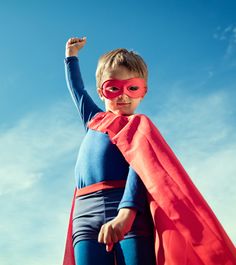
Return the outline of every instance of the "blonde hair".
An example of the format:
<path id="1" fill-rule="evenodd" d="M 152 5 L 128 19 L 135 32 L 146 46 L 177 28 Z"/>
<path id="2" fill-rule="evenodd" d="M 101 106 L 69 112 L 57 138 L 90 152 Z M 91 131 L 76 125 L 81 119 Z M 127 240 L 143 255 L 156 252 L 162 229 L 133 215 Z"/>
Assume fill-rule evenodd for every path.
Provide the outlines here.
<path id="1" fill-rule="evenodd" d="M 106 53 L 99 58 L 97 67 L 96 72 L 96 79 L 97 87 L 100 88 L 102 84 L 101 83 L 103 75 L 106 71 L 110 71 L 114 70 L 119 67 L 126 67 L 129 71 L 137 73 L 139 77 L 144 78 L 147 82 L 148 75 L 148 71 L 147 66 L 142 57 L 135 52 L 133 51 L 127 51 L 129 50 L 123 48 L 119 48 Z"/>

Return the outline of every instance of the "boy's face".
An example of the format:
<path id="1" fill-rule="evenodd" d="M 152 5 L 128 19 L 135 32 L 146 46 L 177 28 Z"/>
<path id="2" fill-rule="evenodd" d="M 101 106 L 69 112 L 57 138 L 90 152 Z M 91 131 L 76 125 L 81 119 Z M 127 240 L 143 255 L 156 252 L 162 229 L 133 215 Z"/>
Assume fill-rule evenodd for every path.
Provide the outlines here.
<path id="1" fill-rule="evenodd" d="M 98 93 L 101 99 L 104 101 L 106 110 L 112 112 L 116 114 L 127 115 L 133 115 L 140 102 L 144 96 L 145 95 L 141 95 L 138 97 L 133 97 L 129 96 L 125 93 L 123 93 L 113 98 L 109 98 L 105 97 L 102 91 L 102 88 L 98 88 Z M 117 80 L 124 80 L 139 77 L 137 73 L 133 72 L 130 72 L 127 68 L 123 67 L 119 67 L 114 71 L 109 72 L 105 72 L 101 81 L 102 85 L 106 80 L 116 79 Z"/>

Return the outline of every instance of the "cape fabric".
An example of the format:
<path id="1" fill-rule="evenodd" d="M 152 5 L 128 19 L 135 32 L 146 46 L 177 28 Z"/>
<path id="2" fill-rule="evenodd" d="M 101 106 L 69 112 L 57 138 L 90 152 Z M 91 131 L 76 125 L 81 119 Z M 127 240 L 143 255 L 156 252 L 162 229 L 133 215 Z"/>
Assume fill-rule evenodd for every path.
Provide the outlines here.
<path id="1" fill-rule="evenodd" d="M 119 149 L 127 161 L 133 168 L 140 177 L 146 187 L 155 230 L 155 241 L 156 265 L 236 265 L 236 252 L 235 247 L 212 211 L 193 183 L 175 155 L 151 120 L 144 115 L 139 114 L 128 116 L 116 115 L 110 112 L 100 112 L 89 122 L 88 127 L 94 130 L 100 131 L 109 135 L 110 139 Z M 69 263 L 73 258 L 71 252 L 67 250 L 68 255 L 65 252 L 64 265 L 72 265 L 75 263 Z M 67 243 L 73 250 L 72 243 Z"/>

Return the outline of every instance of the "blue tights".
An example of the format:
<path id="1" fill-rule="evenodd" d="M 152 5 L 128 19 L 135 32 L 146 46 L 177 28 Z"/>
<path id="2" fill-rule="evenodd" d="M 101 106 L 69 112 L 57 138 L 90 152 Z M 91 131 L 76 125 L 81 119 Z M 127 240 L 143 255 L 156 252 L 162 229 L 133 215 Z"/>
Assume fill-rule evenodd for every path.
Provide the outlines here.
<path id="1" fill-rule="evenodd" d="M 116 255 L 117 265 L 154 265 L 155 263 L 154 245 L 152 237 L 137 237 L 135 238 L 130 238 L 123 240 L 116 244 L 111 252 L 106 252 L 105 245 L 97 242 L 96 240 L 84 240 L 80 241 L 76 244 L 74 249 L 75 255 L 76 265 L 93 265 L 97 264 L 108 265 L 115 265 L 114 258 Z"/>

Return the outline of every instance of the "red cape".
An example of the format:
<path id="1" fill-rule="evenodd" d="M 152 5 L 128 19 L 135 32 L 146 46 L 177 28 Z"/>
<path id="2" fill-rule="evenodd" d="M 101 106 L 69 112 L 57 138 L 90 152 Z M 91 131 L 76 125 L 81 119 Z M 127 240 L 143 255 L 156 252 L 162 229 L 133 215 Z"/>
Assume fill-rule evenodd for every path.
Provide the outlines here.
<path id="1" fill-rule="evenodd" d="M 212 211 L 193 183 L 185 170 L 154 124 L 144 115 L 121 116 L 108 112 L 100 112 L 92 119 L 88 125 L 90 129 L 97 130 L 108 134 L 111 140 L 119 149 L 127 161 L 141 178 L 148 192 L 148 196 L 155 229 L 155 240 L 156 264 L 161 265 L 236 265 L 236 252 L 235 247 Z M 68 233 L 67 246 L 63 265 L 74 265 L 73 250 L 71 236 L 71 220 Z"/>

